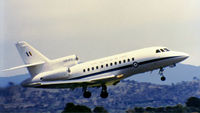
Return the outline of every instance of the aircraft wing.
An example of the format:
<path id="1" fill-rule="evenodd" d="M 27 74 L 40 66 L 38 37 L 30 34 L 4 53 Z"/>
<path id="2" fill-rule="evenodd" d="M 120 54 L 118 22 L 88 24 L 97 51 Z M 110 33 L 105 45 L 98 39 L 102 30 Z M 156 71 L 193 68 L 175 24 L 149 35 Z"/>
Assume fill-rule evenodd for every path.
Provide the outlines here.
<path id="1" fill-rule="evenodd" d="M 116 75 L 111 74 L 109 75 L 98 75 L 84 78 L 80 79 L 70 80 L 54 81 L 49 81 L 34 83 L 32 84 L 40 87 L 41 85 L 41 87 L 44 86 L 48 87 L 49 86 L 59 86 L 63 87 L 68 86 L 70 87 L 71 85 L 74 86 L 79 86 L 84 84 L 86 85 L 90 84 L 89 85 L 103 82 L 107 82 L 117 77 L 116 76 Z M 65 86 L 62 86 L 63 85 Z"/>

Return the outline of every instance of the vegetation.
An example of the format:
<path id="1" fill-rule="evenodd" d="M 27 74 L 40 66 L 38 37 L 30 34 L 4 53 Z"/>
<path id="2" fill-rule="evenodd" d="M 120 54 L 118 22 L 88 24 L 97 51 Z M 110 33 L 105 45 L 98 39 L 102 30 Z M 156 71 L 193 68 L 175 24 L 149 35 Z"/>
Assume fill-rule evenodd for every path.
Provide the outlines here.
<path id="1" fill-rule="evenodd" d="M 65 107 L 63 112 L 61 113 L 77 113 L 81 112 L 86 113 L 92 113 L 91 109 L 86 106 L 80 105 L 74 105 L 73 103 L 69 103 L 65 105 L 67 106 Z"/>
<path id="2" fill-rule="evenodd" d="M 200 99 L 196 97 L 191 97 L 187 100 L 186 105 L 186 106 L 181 105 L 179 104 L 175 106 L 159 107 L 155 108 L 149 107 L 144 108 L 142 107 L 136 107 L 133 109 L 131 109 L 127 110 L 127 113 L 200 113 Z"/>
<path id="3" fill-rule="evenodd" d="M 57 113 L 66 112 L 69 108 L 67 103 L 74 103 L 75 109 L 79 105 L 78 107 L 84 110 L 86 106 L 92 110 L 89 111 L 96 113 L 98 110 L 106 113 L 107 111 L 110 113 L 119 112 L 123 112 L 130 108 L 137 106 L 137 108 L 128 110 L 129 111 L 146 112 L 150 113 L 155 111 L 155 109 L 158 111 L 163 111 L 170 110 L 176 107 L 177 111 L 181 108 L 188 111 L 198 111 L 199 104 L 196 104 L 200 101 L 195 97 L 200 97 L 200 81 L 198 80 L 188 82 L 182 82 L 177 84 L 167 85 L 157 85 L 149 83 L 142 83 L 134 81 L 123 81 L 115 86 L 111 86 L 108 88 L 109 96 L 107 99 L 103 99 L 99 96 L 101 88 L 92 88 L 88 89 L 92 92 L 92 96 L 89 100 L 82 97 L 82 89 L 80 88 L 74 90 L 64 89 L 47 89 L 25 88 L 17 85 L 13 85 L 13 84 L 6 88 L 0 88 L 0 112 L 17 112 L 15 113 L 24 112 L 42 112 Z M 161 106 L 169 106 L 167 107 L 159 107 Z M 190 97 L 194 96 L 192 99 Z M 188 98 L 190 99 L 187 101 Z M 187 109 L 190 108 L 190 110 Z"/>
<path id="4" fill-rule="evenodd" d="M 98 106 L 94 108 L 93 113 L 108 113 L 108 112 L 104 107 Z"/>
<path id="5" fill-rule="evenodd" d="M 104 109 L 104 107 L 100 107 L 100 106 L 95 107 L 93 111 L 89 108 L 87 106 L 79 105 L 75 105 L 72 103 L 67 103 L 65 109 L 64 107 L 64 111 L 61 113 L 108 113 L 107 110 Z"/>

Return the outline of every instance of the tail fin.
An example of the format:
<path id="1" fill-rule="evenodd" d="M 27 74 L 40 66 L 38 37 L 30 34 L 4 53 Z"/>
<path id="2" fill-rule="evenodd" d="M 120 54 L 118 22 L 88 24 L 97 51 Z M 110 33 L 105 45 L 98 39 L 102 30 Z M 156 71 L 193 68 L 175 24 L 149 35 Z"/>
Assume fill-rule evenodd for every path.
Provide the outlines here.
<path id="1" fill-rule="evenodd" d="M 25 41 L 21 41 L 17 43 L 16 46 L 18 50 L 18 51 L 22 58 L 25 64 L 29 64 L 38 62 L 42 62 L 43 61 L 48 62 L 49 60 L 48 58 L 43 55 L 38 51 L 26 42 Z"/>
<path id="2" fill-rule="evenodd" d="M 44 63 L 40 63 L 41 62 L 49 62 L 49 59 L 43 55 L 38 51 L 26 42 L 25 41 L 21 41 L 17 43 L 16 46 L 20 55 L 23 60 L 25 64 L 29 65 L 31 66 L 27 66 L 27 68 L 32 77 L 33 77 L 38 74 L 42 71 L 42 68 Z M 37 64 L 38 63 L 40 64 L 36 65 L 31 65 L 33 64 Z"/>

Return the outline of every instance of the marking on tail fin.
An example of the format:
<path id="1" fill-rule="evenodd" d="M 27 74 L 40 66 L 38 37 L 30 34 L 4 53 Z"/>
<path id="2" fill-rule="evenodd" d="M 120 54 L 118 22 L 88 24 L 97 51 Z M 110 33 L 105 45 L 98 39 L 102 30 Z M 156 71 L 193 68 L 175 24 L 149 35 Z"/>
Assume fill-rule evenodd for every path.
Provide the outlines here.
<path id="1" fill-rule="evenodd" d="M 18 51 L 25 64 L 25 65 L 34 64 L 40 62 L 47 62 L 51 61 L 36 49 L 26 42 L 24 41 L 19 41 L 21 42 L 17 42 L 16 45 Z M 47 70 L 49 68 L 47 68 L 48 66 L 44 68 L 45 67 L 43 67 L 45 63 L 44 64 L 40 64 L 31 66 L 27 66 L 28 70 L 32 77 L 33 77 L 42 72 L 43 71 Z"/>
<path id="2" fill-rule="evenodd" d="M 29 50 L 29 52 L 26 52 L 26 54 L 28 57 L 33 55 L 32 54 Z"/>
<path id="3" fill-rule="evenodd" d="M 32 56 L 32 53 L 29 51 L 30 56 Z"/>
<path id="4" fill-rule="evenodd" d="M 26 54 L 29 58 L 29 55 L 26 51 Z"/>

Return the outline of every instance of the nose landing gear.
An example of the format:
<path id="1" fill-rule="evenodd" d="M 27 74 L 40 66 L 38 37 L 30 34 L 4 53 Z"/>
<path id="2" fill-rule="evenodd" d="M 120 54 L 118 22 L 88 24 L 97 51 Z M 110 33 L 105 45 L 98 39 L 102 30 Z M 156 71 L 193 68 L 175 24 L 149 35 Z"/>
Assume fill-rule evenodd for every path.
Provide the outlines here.
<path id="1" fill-rule="evenodd" d="M 165 81 L 166 79 L 166 78 L 163 73 L 164 73 L 164 69 L 162 68 L 160 68 L 159 74 L 161 77 L 161 81 Z"/>
<path id="2" fill-rule="evenodd" d="M 163 75 L 161 78 L 161 81 L 165 81 L 166 79 L 165 75 L 164 77 Z"/>

